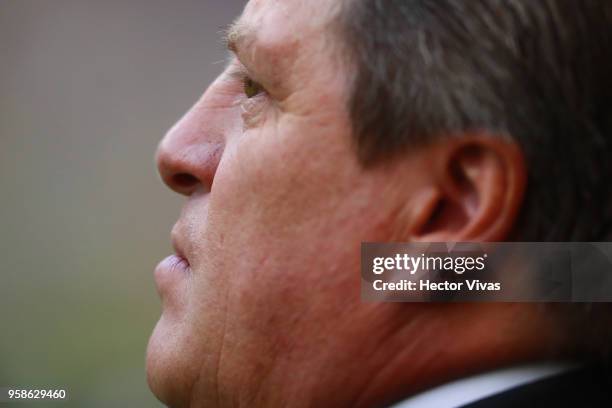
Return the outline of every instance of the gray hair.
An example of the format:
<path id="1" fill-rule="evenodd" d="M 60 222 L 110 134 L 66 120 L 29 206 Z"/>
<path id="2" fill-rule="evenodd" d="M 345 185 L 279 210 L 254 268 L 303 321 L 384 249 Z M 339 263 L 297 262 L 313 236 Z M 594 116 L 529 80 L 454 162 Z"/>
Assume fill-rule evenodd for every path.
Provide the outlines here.
<path id="1" fill-rule="evenodd" d="M 612 171 L 612 2 L 606 0 L 348 0 L 339 16 L 342 35 L 355 71 L 349 103 L 357 149 L 361 162 L 367 166 L 391 159 L 406 150 L 442 137 L 458 136 L 467 131 L 480 131 L 514 140 L 522 147 L 528 165 L 528 185 L 525 199 L 515 233 L 517 239 L 525 241 L 596 241 L 608 239 L 612 224 Z"/>

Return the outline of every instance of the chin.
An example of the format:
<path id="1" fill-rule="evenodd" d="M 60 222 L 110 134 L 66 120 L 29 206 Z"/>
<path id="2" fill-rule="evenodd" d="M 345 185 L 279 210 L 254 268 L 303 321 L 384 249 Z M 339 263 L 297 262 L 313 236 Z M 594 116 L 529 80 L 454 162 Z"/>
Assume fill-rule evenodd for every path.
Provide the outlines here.
<path id="1" fill-rule="evenodd" d="M 183 357 L 186 353 L 179 347 L 179 337 L 175 331 L 167 323 L 162 315 L 155 328 L 149 340 L 146 355 L 146 370 L 147 380 L 149 387 L 155 396 L 163 403 L 170 407 L 179 407 L 188 406 L 189 378 L 189 370 L 184 365 Z"/>

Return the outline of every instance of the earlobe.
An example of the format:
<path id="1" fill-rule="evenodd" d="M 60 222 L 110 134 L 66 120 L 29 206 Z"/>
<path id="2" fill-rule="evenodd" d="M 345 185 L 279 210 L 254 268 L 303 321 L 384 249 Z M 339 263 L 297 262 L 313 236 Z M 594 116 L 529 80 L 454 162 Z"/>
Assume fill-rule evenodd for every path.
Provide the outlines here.
<path id="1" fill-rule="evenodd" d="M 522 152 L 516 144 L 497 137 L 485 135 L 465 135 L 455 138 L 447 138 L 429 149 L 431 169 L 435 176 L 431 177 L 432 191 L 438 191 L 436 195 L 430 194 L 430 201 L 420 203 L 420 209 L 413 211 L 416 221 L 411 232 L 411 240 L 424 242 L 463 241 L 498 241 L 506 239 L 513 228 L 522 203 L 523 194 L 526 186 L 526 171 Z"/>

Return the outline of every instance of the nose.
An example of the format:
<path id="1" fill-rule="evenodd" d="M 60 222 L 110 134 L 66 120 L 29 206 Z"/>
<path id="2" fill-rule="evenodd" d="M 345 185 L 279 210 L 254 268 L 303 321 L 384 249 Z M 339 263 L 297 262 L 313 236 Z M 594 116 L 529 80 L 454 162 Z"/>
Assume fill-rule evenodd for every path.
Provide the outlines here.
<path id="1" fill-rule="evenodd" d="M 224 144 L 221 129 L 206 125 L 208 119 L 205 109 L 200 108 L 196 105 L 169 131 L 159 144 L 156 155 L 158 171 L 164 183 L 175 192 L 189 196 L 199 189 L 207 192 L 211 190 L 215 174 L 224 149 Z"/>

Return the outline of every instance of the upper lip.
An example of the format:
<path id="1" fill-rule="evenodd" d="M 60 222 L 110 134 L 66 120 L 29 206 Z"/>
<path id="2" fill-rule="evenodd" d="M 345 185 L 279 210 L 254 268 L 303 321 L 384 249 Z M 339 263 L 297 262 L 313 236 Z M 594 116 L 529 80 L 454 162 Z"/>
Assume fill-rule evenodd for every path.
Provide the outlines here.
<path id="1" fill-rule="evenodd" d="M 180 232 L 179 233 L 180 228 L 178 222 L 173 228 L 171 234 L 171 238 L 172 246 L 177 256 L 185 260 L 187 260 L 182 243 Z"/>

